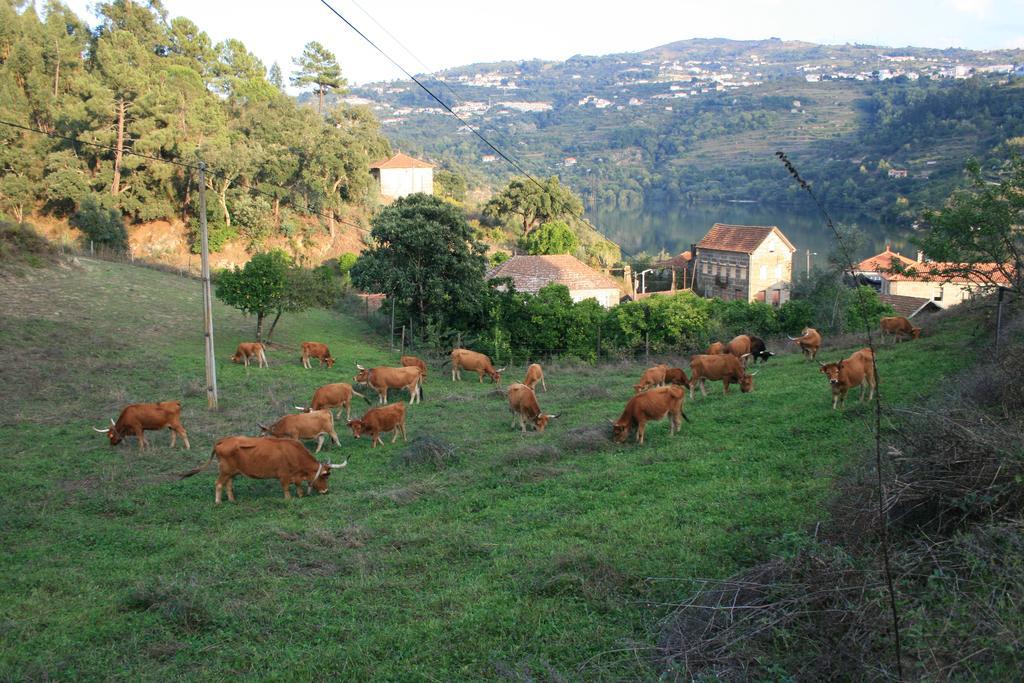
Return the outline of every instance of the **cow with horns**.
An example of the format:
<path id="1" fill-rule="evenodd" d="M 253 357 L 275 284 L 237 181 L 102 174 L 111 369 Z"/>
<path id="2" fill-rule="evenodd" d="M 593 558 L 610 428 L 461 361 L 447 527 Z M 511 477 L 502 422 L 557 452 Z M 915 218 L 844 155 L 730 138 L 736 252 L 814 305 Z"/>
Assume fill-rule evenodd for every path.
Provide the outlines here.
<path id="1" fill-rule="evenodd" d="M 181 475 L 182 479 L 192 476 L 206 469 L 216 456 L 219 467 L 219 473 L 215 486 L 215 504 L 221 504 L 222 490 L 226 488 L 229 501 L 234 503 L 233 479 L 240 474 L 256 479 L 279 479 L 286 500 L 291 499 L 290 486 L 294 483 L 298 497 L 303 495 L 301 485 L 304 481 L 307 495 L 315 488 L 321 494 L 328 493 L 328 478 L 332 470 L 345 467 L 348 461 L 335 465 L 329 462 L 320 462 L 298 441 L 286 438 L 263 438 L 240 436 L 231 436 L 217 441 L 207 462 L 201 466 Z"/>
<path id="2" fill-rule="evenodd" d="M 256 342 L 243 342 L 237 345 L 235 354 L 230 357 L 230 360 L 236 363 L 243 363 L 247 369 L 251 359 L 256 359 L 259 368 L 269 367 L 265 353 L 265 347 L 262 343 Z"/>
<path id="3" fill-rule="evenodd" d="M 180 421 L 181 409 L 181 401 L 165 401 L 167 402 L 131 404 L 125 407 L 120 414 L 116 422 L 111 418 L 111 426 L 104 429 L 92 428 L 97 432 L 106 433 L 112 446 L 121 442 L 125 437 L 133 435 L 137 438 L 139 450 L 143 451 L 147 443 L 144 436 L 144 431 L 153 431 L 167 429 L 171 432 L 171 447 L 175 446 L 177 436 L 181 436 L 186 449 L 190 449 L 187 433 Z"/>
<path id="4" fill-rule="evenodd" d="M 496 385 L 501 383 L 501 374 L 506 368 L 495 369 L 490 358 L 484 354 L 461 348 L 452 350 L 450 358 L 452 367 L 452 381 L 461 380 L 461 369 L 477 373 L 481 384 L 485 373 Z"/>
<path id="5" fill-rule="evenodd" d="M 267 435 L 278 438 L 289 438 L 297 440 L 317 440 L 316 454 L 321 451 L 326 435 L 330 437 L 335 444 L 340 447 L 340 440 L 335 430 L 333 417 L 330 410 L 319 410 L 297 414 L 286 415 L 269 426 L 257 422 L 262 435 Z"/>
<path id="6" fill-rule="evenodd" d="M 852 387 L 861 386 L 860 402 L 864 402 L 866 387 L 870 389 L 867 401 L 873 399 L 878 382 L 878 378 L 873 350 L 866 347 L 854 353 L 848 358 L 835 362 L 826 364 L 819 362 L 821 372 L 828 378 L 832 394 L 832 409 L 844 408 L 846 395 Z"/>
<path id="7" fill-rule="evenodd" d="M 696 355 L 691 358 L 690 366 L 691 370 L 691 377 L 689 385 L 691 400 L 694 395 L 695 389 L 699 386 L 703 396 L 707 396 L 705 380 L 723 381 L 723 393 L 728 394 L 729 384 L 734 383 L 739 385 L 742 393 L 750 393 L 753 389 L 753 378 L 758 371 L 748 374 L 740 358 L 728 353 L 719 355 Z"/>
<path id="8" fill-rule="evenodd" d="M 807 327 L 803 329 L 800 337 L 787 337 L 792 341 L 800 348 L 806 359 L 814 360 L 822 342 L 822 337 L 818 331 L 811 327 Z"/>
<path id="9" fill-rule="evenodd" d="M 380 366 L 368 369 L 359 364 L 355 364 L 359 372 L 354 378 L 354 382 L 359 384 L 368 385 L 377 391 L 380 404 L 387 404 L 388 389 L 407 389 L 410 394 L 410 404 L 423 401 L 423 390 L 421 385 L 422 373 L 419 367 L 415 366 L 392 367 Z"/>
<path id="10" fill-rule="evenodd" d="M 636 427 L 636 441 L 640 444 L 644 443 L 646 423 L 653 420 L 660 420 L 669 415 L 670 420 L 670 435 L 680 431 L 682 419 L 690 421 L 683 411 L 685 389 L 677 385 L 664 386 L 634 395 L 628 402 L 617 421 L 610 421 L 613 427 L 613 438 L 618 442 L 624 442 L 632 429 Z"/>
<path id="11" fill-rule="evenodd" d="M 510 410 L 513 414 L 512 425 L 514 429 L 517 419 L 523 432 L 526 432 L 526 424 L 527 420 L 534 425 L 536 431 L 543 432 L 549 420 L 557 418 L 557 414 L 546 414 L 541 411 L 535 392 L 532 388 L 523 383 L 514 383 L 508 387 L 508 397 Z"/>

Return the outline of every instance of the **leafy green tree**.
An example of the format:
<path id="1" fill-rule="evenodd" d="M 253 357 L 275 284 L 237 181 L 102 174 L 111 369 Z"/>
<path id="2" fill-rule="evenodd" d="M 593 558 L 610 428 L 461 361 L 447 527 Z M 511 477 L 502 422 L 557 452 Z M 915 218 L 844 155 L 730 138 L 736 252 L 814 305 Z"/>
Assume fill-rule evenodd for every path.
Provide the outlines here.
<path id="1" fill-rule="evenodd" d="M 849 290 L 850 294 L 845 312 L 845 320 L 848 330 L 859 332 L 864 330 L 877 328 L 882 317 L 895 314 L 892 306 L 881 301 L 876 290 L 870 286 L 862 285 L 853 290 Z"/>
<path id="2" fill-rule="evenodd" d="M 968 166 L 970 188 L 952 194 L 942 209 L 925 212 L 925 229 L 911 240 L 934 262 L 929 264 L 928 273 L 940 280 L 966 277 L 973 281 L 991 286 L 1008 283 L 1018 293 L 1024 285 L 1024 194 L 1024 158 L 1015 157 L 1006 166 L 998 184 L 986 181 L 978 164 L 972 161 Z"/>
<path id="3" fill-rule="evenodd" d="M 479 328 L 483 324 L 488 291 L 484 281 L 486 265 L 485 246 L 473 240 L 473 231 L 460 209 L 434 196 L 418 193 L 401 198 L 382 210 L 372 221 L 372 246 L 361 255 L 351 270 L 353 284 L 364 291 L 384 293 L 402 307 L 404 312 L 414 316 L 421 332 L 430 324 L 452 327 Z"/>
<path id="4" fill-rule="evenodd" d="M 453 172 L 443 169 L 439 169 L 434 172 L 434 193 L 438 196 L 458 202 L 464 202 L 466 198 L 467 186 L 465 178 Z"/>
<path id="5" fill-rule="evenodd" d="M 284 91 L 284 81 L 282 71 L 279 64 L 275 61 L 271 66 L 268 72 L 267 80 L 279 90 Z"/>
<path id="6" fill-rule="evenodd" d="M 83 198 L 79 209 L 70 220 L 70 224 L 84 233 L 86 239 L 94 242 L 99 245 L 110 247 L 119 250 L 124 250 L 128 244 L 127 232 L 120 212 L 115 209 L 104 206 L 98 198 L 93 196 Z"/>
<path id="7" fill-rule="evenodd" d="M 508 218 L 515 217 L 522 225 L 524 238 L 541 223 L 565 218 L 582 213 L 582 201 L 567 188 L 561 185 L 557 177 L 552 176 L 538 184 L 526 178 L 513 178 L 501 192 L 488 201 L 484 208 L 485 215 L 497 218 Z"/>
<path id="8" fill-rule="evenodd" d="M 327 308 L 334 304 L 341 295 L 341 286 L 332 276 L 327 268 L 310 269 L 291 266 L 286 273 L 286 286 L 267 335 L 267 342 L 271 341 L 278 322 L 284 312 L 296 313 L 315 308 Z"/>
<path id="9" fill-rule="evenodd" d="M 537 229 L 529 234 L 523 241 L 529 255 L 573 254 L 579 247 L 579 241 L 576 235 L 565 221 L 550 221 L 543 224 Z"/>
<path id="10" fill-rule="evenodd" d="M 255 254 L 242 268 L 236 266 L 233 270 L 223 269 L 215 279 L 215 295 L 224 303 L 239 310 L 248 315 L 255 315 L 257 319 L 255 335 L 258 341 L 262 341 L 263 322 L 267 315 L 282 308 L 286 297 L 289 279 L 289 271 L 293 266 L 291 258 L 279 250 Z"/>
<path id="11" fill-rule="evenodd" d="M 334 91 L 344 92 L 347 81 L 341 75 L 341 69 L 334 54 L 316 40 L 307 43 L 301 56 L 293 60 L 297 70 L 290 80 L 293 85 L 302 88 L 315 85 L 314 92 L 318 97 L 318 113 L 323 113 L 324 98 L 327 93 Z"/>

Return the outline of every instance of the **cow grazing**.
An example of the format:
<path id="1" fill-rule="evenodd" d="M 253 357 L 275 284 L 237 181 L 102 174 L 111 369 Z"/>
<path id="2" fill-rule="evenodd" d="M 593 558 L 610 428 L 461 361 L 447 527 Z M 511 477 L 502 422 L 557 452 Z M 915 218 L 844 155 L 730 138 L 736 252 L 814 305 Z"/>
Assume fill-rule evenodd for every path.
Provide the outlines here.
<path id="1" fill-rule="evenodd" d="M 319 360 L 319 367 L 326 363 L 328 368 L 333 367 L 335 360 L 331 355 L 328 347 L 324 344 L 316 342 L 302 342 L 302 348 L 301 361 L 304 368 L 311 369 L 310 359 L 315 358 Z"/>
<path id="2" fill-rule="evenodd" d="M 716 341 L 709 345 L 706 351 L 705 355 L 719 355 L 723 354 L 728 353 L 728 350 L 726 344 L 722 342 Z"/>
<path id="3" fill-rule="evenodd" d="M 489 376 L 494 383 L 500 385 L 501 374 L 506 368 L 495 369 L 489 357 L 484 354 L 465 349 L 454 349 L 451 353 L 452 375 L 452 381 L 461 380 L 461 369 L 477 372 L 481 383 L 484 375 Z"/>
<path id="4" fill-rule="evenodd" d="M 269 427 L 257 422 L 261 434 L 281 438 L 289 438 L 297 440 L 317 440 L 317 447 L 315 452 L 319 453 L 322 448 L 325 437 L 329 435 L 334 443 L 340 447 L 340 441 L 334 427 L 334 420 L 330 410 L 317 410 L 311 412 L 284 416 Z"/>
<path id="5" fill-rule="evenodd" d="M 405 425 L 406 411 L 405 404 L 401 402 L 387 406 L 372 408 L 359 419 L 351 420 L 347 423 L 353 434 L 354 438 L 359 439 L 364 432 L 372 437 L 372 447 L 383 443 L 380 437 L 381 433 L 394 432 L 391 443 L 395 443 L 400 430 L 404 441 L 407 441 Z"/>
<path id="6" fill-rule="evenodd" d="M 216 456 L 220 471 L 215 486 L 215 504 L 221 504 L 222 489 L 226 488 L 229 501 L 234 503 L 233 479 L 240 474 L 255 479 L 279 479 L 286 500 L 291 499 L 290 486 L 294 483 L 298 497 L 303 495 L 301 484 L 305 482 L 307 495 L 314 488 L 323 495 L 328 492 L 328 480 L 331 470 L 347 466 L 347 460 L 339 465 L 317 461 L 301 443 L 292 439 L 233 436 L 217 440 L 209 460 L 203 465 L 183 474 L 181 478 L 190 477 L 206 469 Z"/>
<path id="7" fill-rule="evenodd" d="M 423 391 L 420 385 L 422 377 L 420 369 L 414 366 L 396 368 L 384 366 L 368 369 L 356 363 L 359 372 L 353 379 L 357 383 L 370 386 L 378 392 L 380 404 L 387 404 L 387 394 L 389 389 L 407 389 L 410 394 L 410 404 L 422 401 Z"/>
<path id="8" fill-rule="evenodd" d="M 684 370 L 681 368 L 668 367 L 665 372 L 665 383 L 689 387 L 689 380 Z"/>
<path id="9" fill-rule="evenodd" d="M 726 352 L 740 358 L 746 364 L 746 359 L 752 358 L 754 363 L 760 358 L 765 363 L 774 353 L 767 351 L 765 343 L 761 338 L 751 335 L 739 335 L 728 343 Z"/>
<path id="10" fill-rule="evenodd" d="M 237 345 L 235 354 L 231 356 L 231 360 L 236 363 L 242 362 L 248 369 L 250 359 L 256 359 L 260 368 L 269 367 L 265 354 L 265 348 L 262 343 L 254 342 L 244 342 Z"/>
<path id="11" fill-rule="evenodd" d="M 800 337 L 795 338 L 789 337 L 801 350 L 805 358 L 812 360 L 816 359 L 816 355 L 820 348 L 822 340 L 821 335 L 813 328 L 808 327 L 803 329 Z"/>
<path id="12" fill-rule="evenodd" d="M 646 422 L 654 420 L 659 420 L 668 415 L 670 419 L 670 434 L 674 434 L 680 430 L 681 418 L 690 421 L 683 411 L 685 389 L 675 385 L 653 389 L 634 396 L 629 400 L 617 421 L 611 422 L 613 426 L 613 438 L 620 443 L 625 441 L 632 428 L 636 427 L 636 441 L 640 444 L 644 443 Z"/>
<path id="13" fill-rule="evenodd" d="M 705 355 L 693 355 L 690 364 L 691 369 L 690 392 L 690 399 L 694 396 L 695 389 L 699 386 L 702 394 L 706 397 L 705 380 L 723 381 L 723 390 L 727 395 L 730 383 L 739 384 L 742 393 L 750 393 L 753 389 L 753 377 L 757 372 L 747 374 L 741 359 L 731 354 L 715 355 Z"/>
<path id="14" fill-rule="evenodd" d="M 873 398 L 878 382 L 878 378 L 874 362 L 874 355 L 870 348 L 863 348 L 845 359 L 827 364 L 819 362 L 821 372 L 826 375 L 830 383 L 833 399 L 832 406 L 834 411 L 838 404 L 840 408 L 844 408 L 846 395 L 851 388 L 859 385 L 861 389 L 860 401 L 863 402 L 865 397 L 865 386 L 870 387 L 870 393 L 867 398 L 868 402 Z"/>
<path id="15" fill-rule="evenodd" d="M 111 426 L 104 429 L 92 428 L 97 432 L 106 433 L 112 446 L 121 442 L 125 437 L 133 435 L 137 438 L 139 450 L 143 451 L 147 443 L 144 436 L 144 431 L 168 429 L 171 433 L 171 447 L 175 446 L 177 436 L 181 436 L 186 449 L 190 449 L 187 433 L 180 421 L 181 405 L 180 401 L 165 401 L 167 402 L 131 404 L 125 407 L 116 422 L 111 418 Z"/>
<path id="16" fill-rule="evenodd" d="M 526 375 L 522 383 L 532 390 L 535 390 L 537 383 L 540 383 L 544 392 L 546 392 L 546 385 L 543 371 L 541 365 L 536 363 L 530 365 L 527 369 Z"/>
<path id="17" fill-rule="evenodd" d="M 638 383 L 633 386 L 635 393 L 640 393 L 650 388 L 664 385 L 666 380 L 666 373 L 668 366 L 664 364 L 660 364 L 646 369 L 643 373 Z"/>
<path id="18" fill-rule="evenodd" d="M 558 414 L 544 414 L 540 409 L 534 390 L 524 383 L 514 383 L 508 387 L 508 397 L 510 409 L 513 415 L 512 425 L 514 429 L 517 418 L 523 432 L 526 432 L 526 420 L 530 421 L 538 432 L 543 432 L 549 420 L 556 418 Z"/>
<path id="19" fill-rule="evenodd" d="M 351 418 L 351 402 L 353 396 L 358 396 L 369 403 L 369 399 L 364 395 L 355 391 L 349 383 L 332 383 L 320 387 L 314 392 L 310 407 L 294 406 L 299 410 L 306 413 L 313 411 L 335 408 L 339 409 L 336 418 L 340 417 L 340 408 L 346 408 L 346 421 Z"/>
<path id="20" fill-rule="evenodd" d="M 919 339 L 921 332 L 921 328 L 913 326 L 906 317 L 898 316 L 891 316 L 889 317 L 882 317 L 880 321 L 880 326 L 883 339 L 888 335 L 893 335 L 894 343 L 898 343 L 904 335 L 911 339 Z"/>
<path id="21" fill-rule="evenodd" d="M 421 383 L 426 381 L 427 375 L 427 367 L 425 362 L 421 359 L 415 356 L 407 355 L 400 356 L 400 365 L 404 367 L 416 367 L 420 369 L 421 373 Z"/>

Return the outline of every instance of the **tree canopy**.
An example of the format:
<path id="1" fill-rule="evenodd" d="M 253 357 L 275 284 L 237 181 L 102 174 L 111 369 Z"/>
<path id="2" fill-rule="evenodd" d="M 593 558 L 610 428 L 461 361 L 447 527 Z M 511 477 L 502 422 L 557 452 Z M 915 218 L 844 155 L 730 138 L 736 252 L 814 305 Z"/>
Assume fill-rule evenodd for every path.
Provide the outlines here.
<path id="1" fill-rule="evenodd" d="M 497 218 L 508 218 L 515 217 L 522 225 L 524 237 L 541 224 L 548 221 L 568 218 L 582 213 L 582 202 L 570 189 L 560 184 L 557 176 L 552 176 L 538 184 L 527 178 L 513 178 L 503 190 L 486 203 L 484 210 L 485 215 Z"/>
<path id="2" fill-rule="evenodd" d="M 342 92 L 348 81 L 341 76 L 341 69 L 334 54 L 317 41 L 311 41 L 305 45 L 302 55 L 292 61 L 298 69 L 290 79 L 292 84 L 298 87 L 316 86 L 313 91 L 318 97 L 318 112 L 323 112 L 325 94 L 335 90 Z"/>
<path id="3" fill-rule="evenodd" d="M 485 246 L 477 242 L 462 210 L 438 197 L 417 193 L 399 199 L 385 208 L 373 219 L 371 232 L 372 246 L 361 255 L 351 270 L 352 284 L 365 291 L 383 293 L 396 302 L 403 312 L 417 321 L 419 333 L 425 336 L 428 326 L 434 326 L 440 333 L 454 327 L 472 327 L 486 315 L 487 286 L 484 281 L 486 265 Z"/>
<path id="4" fill-rule="evenodd" d="M 573 254 L 580 246 L 579 240 L 575 233 L 565 221 L 550 221 L 543 224 L 525 238 L 524 245 L 529 255 Z"/>

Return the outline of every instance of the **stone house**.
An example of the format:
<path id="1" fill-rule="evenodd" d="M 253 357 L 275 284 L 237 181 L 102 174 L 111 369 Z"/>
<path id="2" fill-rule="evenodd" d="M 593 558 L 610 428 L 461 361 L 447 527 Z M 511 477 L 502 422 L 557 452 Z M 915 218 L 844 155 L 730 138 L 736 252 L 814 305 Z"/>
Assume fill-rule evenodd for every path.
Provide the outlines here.
<path id="1" fill-rule="evenodd" d="M 741 226 L 716 223 L 696 246 L 695 288 L 705 296 L 729 300 L 761 301 L 777 306 L 789 300 L 792 275 L 792 259 L 796 248 L 776 226 Z"/>
<path id="2" fill-rule="evenodd" d="M 419 192 L 433 195 L 433 165 L 402 153 L 398 153 L 390 158 L 376 162 L 370 166 L 370 172 L 377 181 L 379 185 L 381 195 L 386 198 L 395 199 Z"/>
<path id="3" fill-rule="evenodd" d="M 593 269 L 571 255 L 514 256 L 490 269 L 484 279 L 511 278 L 516 290 L 535 294 L 543 287 L 552 283 L 565 285 L 569 290 L 570 295 L 575 303 L 593 297 L 601 306 L 608 308 L 618 304 L 623 294 L 618 282 L 610 276 Z"/>

